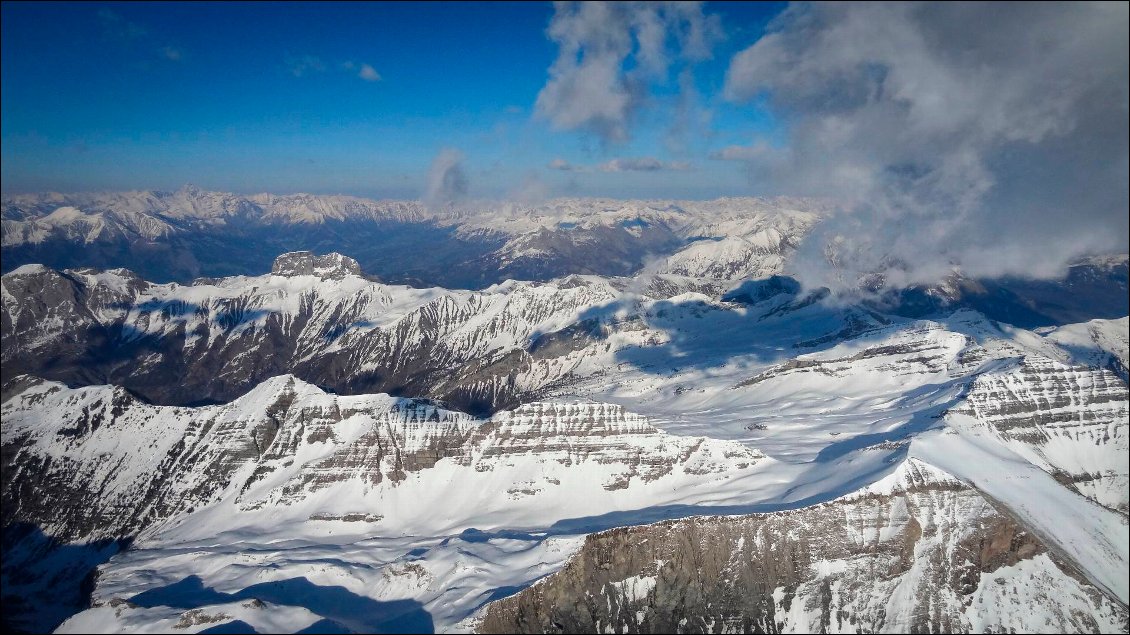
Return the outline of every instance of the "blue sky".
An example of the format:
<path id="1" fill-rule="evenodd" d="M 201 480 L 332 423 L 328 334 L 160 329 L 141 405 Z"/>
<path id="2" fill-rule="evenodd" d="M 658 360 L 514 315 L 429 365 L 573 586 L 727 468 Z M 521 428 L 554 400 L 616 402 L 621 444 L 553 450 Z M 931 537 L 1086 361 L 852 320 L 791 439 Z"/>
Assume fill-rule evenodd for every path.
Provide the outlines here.
<path id="1" fill-rule="evenodd" d="M 546 32 L 556 14 L 553 4 L 395 3 L 291 4 L 167 3 L 4 3 L 2 10 L 2 180 L 5 193 L 48 190 L 174 189 L 185 183 L 222 191 L 339 193 L 413 199 L 424 192 L 430 164 L 445 147 L 460 151 L 471 197 L 586 195 L 709 198 L 762 192 L 743 163 L 709 158 L 724 148 L 779 137 L 778 125 L 758 103 L 731 103 L 722 97 L 726 72 L 733 55 L 755 43 L 784 4 L 707 4 L 687 20 L 708 17 L 717 28 L 706 55 L 683 54 L 673 33 L 665 49 L 669 67 L 640 79 L 632 70 L 642 64 L 633 49 L 620 67 L 636 99 L 625 122 L 626 134 L 615 138 L 588 125 L 564 126 L 537 106 L 561 47 Z"/>

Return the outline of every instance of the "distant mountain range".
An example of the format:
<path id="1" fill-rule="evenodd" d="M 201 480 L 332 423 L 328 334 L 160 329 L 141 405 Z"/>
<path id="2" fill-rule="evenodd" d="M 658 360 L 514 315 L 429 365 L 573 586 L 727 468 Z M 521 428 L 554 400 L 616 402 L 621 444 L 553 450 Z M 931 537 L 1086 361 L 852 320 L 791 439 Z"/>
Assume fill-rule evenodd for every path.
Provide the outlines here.
<path id="1" fill-rule="evenodd" d="M 417 201 L 378 201 L 345 196 L 269 195 L 241 196 L 186 187 L 174 192 L 144 192 L 19 195 L 2 200 L 4 273 L 28 263 L 60 269 L 128 269 L 146 280 L 187 284 L 198 278 L 263 274 L 279 254 L 292 251 L 337 252 L 354 259 L 367 274 L 389 284 L 479 290 L 511 279 L 544 282 L 573 274 L 672 280 L 672 292 L 694 288 L 713 296 L 743 282 L 789 273 L 788 262 L 801 242 L 830 209 L 827 202 L 809 199 L 724 198 L 713 201 L 558 199 L 537 204 L 482 202 L 431 210 Z M 1030 328 L 1125 316 L 1129 306 L 1127 281 L 1130 277 L 1125 254 L 1090 257 L 1073 265 L 1064 280 L 991 279 L 978 281 L 957 277 L 935 287 L 887 291 L 883 309 L 917 317 L 956 305 L 973 307 L 994 318 Z"/>
<path id="2" fill-rule="evenodd" d="M 175 192 L 135 192 L 80 195 L 43 194 L 9 197 L 2 203 L 4 272 L 28 262 L 56 267 L 128 268 L 151 280 L 188 282 L 195 278 L 261 273 L 279 253 L 298 250 L 335 251 L 354 257 L 366 271 L 388 282 L 452 288 L 480 288 L 508 279 L 545 280 L 573 273 L 620 275 L 634 274 L 650 260 L 670 256 L 669 272 L 684 275 L 736 278 L 780 268 L 781 254 L 793 248 L 818 218 L 819 204 L 802 200 L 720 199 L 716 201 L 624 201 L 597 199 L 560 199 L 537 205 L 487 203 L 432 210 L 415 201 L 376 201 L 343 196 L 261 195 L 246 197 L 186 187 Z M 703 241 L 722 241 L 721 245 L 695 245 Z"/>

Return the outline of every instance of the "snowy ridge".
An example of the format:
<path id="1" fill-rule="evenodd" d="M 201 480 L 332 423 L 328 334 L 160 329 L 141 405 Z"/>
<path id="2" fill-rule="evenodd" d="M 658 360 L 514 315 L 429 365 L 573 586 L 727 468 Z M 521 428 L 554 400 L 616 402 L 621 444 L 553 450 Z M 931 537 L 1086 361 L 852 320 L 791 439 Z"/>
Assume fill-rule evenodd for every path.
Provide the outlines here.
<path id="1" fill-rule="evenodd" d="M 1092 320 L 1085 323 L 1065 325 L 1052 330 L 1044 336 L 1071 354 L 1071 359 L 1080 364 L 1109 367 L 1127 381 L 1130 367 L 1130 316 L 1115 320 Z"/>
<path id="2" fill-rule="evenodd" d="M 196 409 L 154 406 L 139 401 L 120 388 L 104 386 L 70 389 L 58 383 L 21 378 L 28 387 L 4 402 L 4 444 L 22 449 L 25 455 L 13 464 L 13 477 L 66 481 L 70 474 L 80 474 L 89 491 L 81 485 L 69 486 L 66 495 L 86 500 L 63 517 L 50 512 L 52 499 L 9 499 L 15 517 L 36 517 L 44 531 L 61 537 L 94 539 L 132 533 L 178 513 L 218 501 L 234 489 L 233 503 L 244 504 L 263 490 L 262 478 L 285 464 L 318 462 L 342 444 L 348 445 L 367 432 L 393 439 L 395 445 L 381 453 L 366 478 L 377 481 L 397 475 L 402 455 L 418 453 L 427 448 L 433 436 L 463 436 L 474 422 L 471 418 L 412 400 L 379 395 L 337 398 L 290 376 L 271 379 L 230 404 Z M 388 456 L 383 469 L 379 459 Z"/>
<path id="3" fill-rule="evenodd" d="M 877 484 L 832 502 L 798 510 L 736 517 L 707 516 L 590 534 L 581 550 L 558 572 L 513 597 L 490 604 L 477 624 L 479 632 L 667 632 L 681 630 L 803 632 L 976 632 L 1015 628 L 1033 632 L 1119 631 L 1127 629 L 1127 609 L 1094 589 L 1007 515 L 951 475 L 911 458 Z"/>
<path id="4" fill-rule="evenodd" d="M 13 515 L 34 520 L 53 536 L 97 538 L 144 530 L 154 536 L 169 534 L 164 521 L 197 509 L 218 517 L 199 526 L 211 534 L 230 520 L 233 511 L 248 512 L 251 525 L 269 507 L 272 523 L 286 517 L 298 522 L 360 513 L 378 526 L 402 528 L 435 521 L 418 503 L 433 498 L 454 514 L 464 507 L 456 502 L 441 503 L 446 493 L 435 489 L 432 479 L 505 484 L 511 500 L 540 494 L 537 507 L 557 507 L 555 514 L 586 513 L 614 501 L 645 494 L 624 489 L 661 490 L 658 480 L 677 477 L 683 485 L 738 477 L 763 457 L 739 444 L 665 435 L 640 417 L 608 404 L 530 404 L 485 422 L 420 401 L 382 395 L 334 396 L 291 376 L 273 378 L 228 405 L 191 408 L 148 405 L 113 387 L 66 388 L 60 384 L 21 378 L 26 387 L 4 402 L 4 443 L 22 454 L 12 465 L 14 478 L 54 481 L 79 473 L 95 496 L 72 516 L 52 519 L 50 496 L 40 500 L 12 499 Z M 489 507 L 504 516 L 508 497 L 496 501 L 468 499 L 464 512 L 485 519 Z M 596 499 L 576 500 L 577 493 L 588 490 Z M 115 513 L 96 514 L 105 502 Z"/>
<path id="5" fill-rule="evenodd" d="M 72 239 L 80 237 L 87 242 L 108 238 L 91 229 L 100 224 L 99 230 L 111 229 L 118 236 L 132 235 L 152 240 L 204 226 L 224 226 L 238 220 L 257 220 L 262 223 L 315 224 L 351 218 L 406 220 L 412 221 L 422 219 L 427 212 L 417 202 L 377 201 L 346 196 L 318 196 L 303 194 L 280 196 L 264 194 L 247 197 L 226 193 L 204 191 L 190 185 L 173 192 L 142 191 L 68 194 L 31 194 L 6 197 L 3 203 L 4 246 L 42 241 L 56 232 Z"/>
<path id="6" fill-rule="evenodd" d="M 359 276 L 355 261 L 337 255 L 325 256 L 337 264 L 304 263 L 292 254 L 279 257 L 273 275 L 202 280 L 190 285 L 144 283 L 125 272 L 60 272 L 24 268 L 3 277 L 4 362 L 7 369 L 17 370 L 22 362 L 52 357 L 49 350 L 67 341 L 80 346 L 98 333 L 115 343 L 136 367 L 109 372 L 108 380 L 127 370 L 134 386 L 158 399 L 177 401 L 176 395 L 213 395 L 225 400 L 250 387 L 247 383 L 296 368 L 344 367 L 347 374 L 337 380 L 345 384 L 383 368 L 401 374 L 408 383 L 418 374 L 433 372 L 421 363 L 453 365 L 473 360 L 502 361 L 511 353 L 523 353 L 535 336 L 566 328 L 582 311 L 613 300 L 619 292 L 604 280 L 575 277 L 558 286 L 533 283 L 506 283 L 477 293 L 385 285 Z M 463 390 L 499 391 L 498 381 L 510 382 L 507 365 L 499 370 L 503 377 L 485 377 L 477 383 L 464 376 L 424 378 L 424 382 L 451 379 Z M 165 376 L 168 364 L 187 365 L 188 381 L 170 385 Z M 571 367 L 567 360 L 545 371 L 560 375 Z M 169 343 L 155 348 L 143 345 L 154 340 Z M 44 298 L 46 302 L 29 302 L 31 296 Z M 155 383 L 150 393 L 142 384 Z"/>
<path id="7" fill-rule="evenodd" d="M 1129 416 L 1127 386 L 1110 372 L 1082 367 L 1065 366 L 1047 358 L 1029 357 L 1014 368 L 980 375 L 974 382 L 963 404 L 952 412 L 971 415 L 996 435 L 1013 451 L 1065 481 L 1096 502 L 1125 513 L 1130 505 L 1130 440 L 1125 422 Z"/>

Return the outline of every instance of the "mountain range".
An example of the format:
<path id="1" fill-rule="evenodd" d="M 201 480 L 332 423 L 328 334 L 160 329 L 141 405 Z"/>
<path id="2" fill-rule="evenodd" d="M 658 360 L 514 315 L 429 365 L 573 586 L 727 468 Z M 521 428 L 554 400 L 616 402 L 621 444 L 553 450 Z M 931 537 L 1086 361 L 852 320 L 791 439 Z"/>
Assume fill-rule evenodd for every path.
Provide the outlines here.
<path id="1" fill-rule="evenodd" d="M 245 197 L 186 188 L 175 193 L 13 196 L 3 203 L 2 351 L 4 621 L 12 628 L 66 632 L 423 632 L 1127 631 L 1130 489 L 1127 255 L 1094 255 L 1076 263 L 1061 281 L 950 278 L 935 285 L 848 298 L 805 287 L 791 272 L 798 247 L 830 209 L 813 200 L 623 201 L 569 199 L 489 210 L 306 195 Z"/>

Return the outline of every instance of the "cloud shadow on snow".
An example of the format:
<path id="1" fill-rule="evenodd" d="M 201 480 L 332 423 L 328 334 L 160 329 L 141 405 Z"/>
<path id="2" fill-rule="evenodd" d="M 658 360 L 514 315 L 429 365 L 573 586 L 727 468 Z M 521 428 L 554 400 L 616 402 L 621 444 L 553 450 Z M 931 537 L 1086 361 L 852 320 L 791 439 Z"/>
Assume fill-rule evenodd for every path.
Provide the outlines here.
<path id="1" fill-rule="evenodd" d="M 582 311 L 573 324 L 554 333 L 534 333 L 528 351 L 535 354 L 551 347 L 574 348 L 609 338 L 614 332 L 627 332 L 644 328 L 661 334 L 663 342 L 626 346 L 614 352 L 615 360 L 651 374 L 668 375 L 690 369 L 706 369 L 724 366 L 737 357 L 759 365 L 778 363 L 797 356 L 827 349 L 847 339 L 855 339 L 891 324 L 890 318 L 863 307 L 834 305 L 823 301 L 827 293 L 817 292 L 801 295 L 795 281 L 781 275 L 764 280 L 748 281 L 722 297 L 732 305 L 724 306 L 693 299 L 649 301 L 643 308 L 630 296 Z"/>

